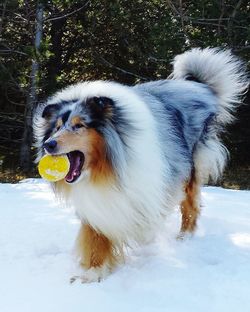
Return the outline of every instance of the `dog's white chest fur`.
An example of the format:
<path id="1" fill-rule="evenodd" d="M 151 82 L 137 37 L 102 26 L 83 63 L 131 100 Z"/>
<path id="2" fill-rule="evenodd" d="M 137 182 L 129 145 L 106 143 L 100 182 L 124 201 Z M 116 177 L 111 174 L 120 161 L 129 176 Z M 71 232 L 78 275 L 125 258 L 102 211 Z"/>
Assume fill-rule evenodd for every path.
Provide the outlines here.
<path id="1" fill-rule="evenodd" d="M 94 186 L 83 180 L 72 186 L 69 196 L 69 199 L 75 209 L 77 214 L 84 224 L 84 221 L 111 239 L 118 242 L 126 242 L 133 241 L 140 242 L 150 239 L 151 232 L 156 230 L 162 222 L 162 218 L 166 215 L 166 208 L 161 201 L 161 197 L 158 192 L 154 192 L 154 186 L 145 184 L 143 188 L 137 189 L 132 186 L 131 188 L 127 187 L 123 190 L 115 187 L 101 187 Z"/>

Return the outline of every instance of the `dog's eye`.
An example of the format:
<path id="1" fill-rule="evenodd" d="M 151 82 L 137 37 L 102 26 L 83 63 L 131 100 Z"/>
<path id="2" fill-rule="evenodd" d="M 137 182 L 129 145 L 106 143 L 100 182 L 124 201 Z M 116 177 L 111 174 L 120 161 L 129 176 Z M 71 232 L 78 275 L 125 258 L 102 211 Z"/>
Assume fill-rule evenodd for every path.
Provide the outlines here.
<path id="1" fill-rule="evenodd" d="M 77 129 L 85 127 L 84 126 L 84 125 L 80 123 L 77 123 L 79 124 L 75 124 L 72 128 L 74 129 L 72 130 L 77 130 Z"/>

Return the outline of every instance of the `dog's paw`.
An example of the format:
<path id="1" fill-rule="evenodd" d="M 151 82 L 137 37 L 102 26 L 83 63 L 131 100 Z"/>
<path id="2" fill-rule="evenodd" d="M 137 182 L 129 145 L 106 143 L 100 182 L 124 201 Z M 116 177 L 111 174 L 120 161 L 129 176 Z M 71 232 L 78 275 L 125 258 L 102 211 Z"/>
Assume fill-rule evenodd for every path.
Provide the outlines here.
<path id="1" fill-rule="evenodd" d="M 82 283 L 87 283 L 100 282 L 106 278 L 111 272 L 108 266 L 104 265 L 103 266 L 95 268 L 91 268 L 91 269 L 85 271 L 82 275 L 78 276 L 74 276 L 70 279 L 70 283 L 73 283 L 78 280 Z"/>

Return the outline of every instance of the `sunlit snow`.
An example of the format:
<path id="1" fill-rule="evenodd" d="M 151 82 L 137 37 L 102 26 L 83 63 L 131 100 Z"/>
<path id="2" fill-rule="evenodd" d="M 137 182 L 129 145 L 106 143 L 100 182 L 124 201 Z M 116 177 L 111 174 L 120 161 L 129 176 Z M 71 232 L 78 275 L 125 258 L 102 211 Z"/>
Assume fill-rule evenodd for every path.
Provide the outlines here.
<path id="1" fill-rule="evenodd" d="M 166 222 L 166 229 L 156 241 L 150 245 L 139 248 L 128 254 L 126 264 L 115 271 L 111 276 L 101 283 L 83 284 L 79 282 L 69 283 L 70 277 L 79 273 L 79 269 L 76 264 L 73 252 L 74 241 L 79 227 L 79 222 L 71 209 L 59 207 L 46 183 L 38 179 L 30 179 L 18 184 L 0 184 L 0 275 L 1 279 L 0 290 L 0 312 L 91 312 L 99 311 L 134 312 L 164 312 L 250 312 L 250 191 L 236 191 L 213 187 L 207 187 L 202 189 L 202 210 L 197 231 L 194 235 L 181 241 L 176 239 L 180 225 L 180 217 L 177 209 Z"/>

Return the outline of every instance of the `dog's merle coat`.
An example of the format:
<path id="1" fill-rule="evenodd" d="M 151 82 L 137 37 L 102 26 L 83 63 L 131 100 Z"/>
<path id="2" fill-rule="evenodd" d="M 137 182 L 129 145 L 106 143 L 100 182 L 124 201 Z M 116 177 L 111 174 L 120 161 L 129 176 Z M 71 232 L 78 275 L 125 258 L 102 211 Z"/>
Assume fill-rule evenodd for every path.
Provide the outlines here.
<path id="1" fill-rule="evenodd" d="M 66 153 L 71 152 L 72 141 L 83 142 L 76 147 L 85 154 L 87 161 L 90 149 L 99 151 L 99 159 L 94 161 L 98 167 L 98 161 L 111 165 L 105 167 L 112 171 L 114 179 L 102 179 L 102 184 L 98 185 L 91 180 L 93 168 L 83 168 L 81 176 L 77 183 L 70 185 L 63 181 L 54 185 L 55 191 L 69 204 L 74 206 L 81 222 L 91 228 L 87 233 L 94 231 L 109 240 L 114 247 L 139 243 L 155 236 L 170 211 L 183 201 L 182 207 L 184 230 L 194 230 L 198 209 L 199 186 L 206 182 L 211 178 L 215 180 L 220 176 L 227 159 L 227 151 L 219 139 L 225 125 L 233 120 L 232 113 L 240 102 L 240 98 L 248 86 L 241 63 L 228 51 L 220 51 L 216 49 L 194 49 L 174 58 L 172 79 L 143 83 L 132 87 L 110 82 L 99 81 L 80 83 L 69 87 L 57 93 L 37 109 L 34 120 L 34 127 L 39 160 L 44 153 L 43 144 L 52 139 L 63 143 L 64 147 L 60 149 L 60 145 L 57 153 Z M 98 279 L 104 275 L 111 262 L 106 258 L 95 273 Z M 185 227 L 185 223 L 190 216 L 194 219 L 191 227 Z M 89 146 L 90 142 L 103 146 L 100 154 L 100 146 Z M 65 137 L 72 138 L 65 145 Z M 80 124 L 71 121 L 80 119 Z"/>

